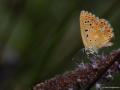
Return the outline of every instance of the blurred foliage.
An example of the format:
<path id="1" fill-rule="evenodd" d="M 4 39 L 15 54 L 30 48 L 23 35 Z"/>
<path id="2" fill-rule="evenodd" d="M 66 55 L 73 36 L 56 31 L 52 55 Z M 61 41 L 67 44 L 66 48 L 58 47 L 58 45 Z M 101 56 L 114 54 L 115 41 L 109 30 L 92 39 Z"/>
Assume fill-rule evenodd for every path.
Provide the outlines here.
<path id="1" fill-rule="evenodd" d="M 81 10 L 86 10 L 92 12 L 97 15 L 110 21 L 114 29 L 115 34 L 114 45 L 111 50 L 113 50 L 119 48 L 120 42 L 120 30 L 119 32 L 120 26 L 120 21 L 119 23 L 120 17 L 120 0 L 1 0 L 0 3 L 0 50 L 1 48 L 0 54 L 1 58 L 0 65 L 0 90 L 31 90 L 34 84 L 54 76 L 54 75 L 59 74 L 65 71 L 73 69 L 75 65 L 75 61 L 71 61 L 73 56 L 79 49 L 83 48 L 82 40 L 81 40 L 79 28 L 79 14 Z M 120 84 L 120 80 L 117 76 L 115 80 L 111 83 L 115 82 L 117 84 L 118 79 Z"/>

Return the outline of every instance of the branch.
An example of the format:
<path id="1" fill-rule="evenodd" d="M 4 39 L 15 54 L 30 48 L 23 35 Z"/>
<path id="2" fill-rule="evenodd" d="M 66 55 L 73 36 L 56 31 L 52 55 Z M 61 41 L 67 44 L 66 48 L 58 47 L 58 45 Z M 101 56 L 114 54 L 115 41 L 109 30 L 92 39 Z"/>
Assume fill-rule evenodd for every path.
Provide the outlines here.
<path id="1" fill-rule="evenodd" d="M 33 90 L 76 90 L 83 89 L 87 90 L 91 88 L 96 82 L 103 78 L 105 78 L 108 72 L 109 71 L 113 72 L 110 74 L 113 74 L 120 70 L 120 50 L 115 50 L 117 51 L 114 51 L 108 55 L 101 56 L 99 60 L 97 59 L 96 59 L 92 62 L 84 65 L 84 67 L 78 67 L 76 68 L 72 71 L 66 73 L 62 75 L 57 76 L 49 80 L 44 80 L 46 81 L 36 84 L 33 88 Z"/>

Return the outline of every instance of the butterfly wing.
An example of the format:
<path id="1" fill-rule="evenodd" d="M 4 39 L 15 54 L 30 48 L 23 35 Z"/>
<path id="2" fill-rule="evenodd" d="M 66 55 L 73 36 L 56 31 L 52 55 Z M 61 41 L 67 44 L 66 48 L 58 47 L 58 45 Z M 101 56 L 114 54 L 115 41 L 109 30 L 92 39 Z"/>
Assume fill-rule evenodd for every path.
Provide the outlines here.
<path id="1" fill-rule="evenodd" d="M 80 27 L 82 39 L 84 44 L 85 48 L 92 48 L 94 46 L 93 43 L 94 45 L 93 40 L 93 34 L 95 34 L 97 28 L 96 24 L 97 25 L 96 19 L 98 18 L 94 17 L 96 16 L 86 11 L 81 11 L 80 18 Z"/>
<path id="2" fill-rule="evenodd" d="M 94 15 L 86 11 L 81 11 L 80 16 L 80 29 L 83 42 L 86 49 L 90 49 L 95 51 L 96 53 L 97 51 L 97 49 L 107 46 L 111 46 L 112 45 L 110 41 L 114 34 L 113 35 L 112 29 L 109 23 L 104 19 L 100 19 Z"/>
<path id="3" fill-rule="evenodd" d="M 109 24 L 107 20 L 103 19 L 99 19 L 99 25 L 98 29 L 99 27 L 99 32 L 97 33 L 101 33 L 101 37 L 102 37 L 104 38 L 100 38 L 101 43 L 102 42 L 100 45 L 99 47 L 98 45 L 99 48 L 104 47 L 110 46 L 114 44 L 111 42 L 110 43 L 111 40 L 114 36 L 113 29 L 110 24 Z M 102 39 L 103 40 L 101 40 L 101 39 Z"/>

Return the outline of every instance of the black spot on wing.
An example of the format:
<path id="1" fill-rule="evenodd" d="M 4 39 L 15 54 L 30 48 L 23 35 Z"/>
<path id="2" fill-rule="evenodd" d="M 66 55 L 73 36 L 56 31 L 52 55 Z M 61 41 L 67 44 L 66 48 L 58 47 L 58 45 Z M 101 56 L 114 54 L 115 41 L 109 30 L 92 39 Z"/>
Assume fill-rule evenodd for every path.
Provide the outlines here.
<path id="1" fill-rule="evenodd" d="M 88 34 L 85 36 L 88 37 Z"/>

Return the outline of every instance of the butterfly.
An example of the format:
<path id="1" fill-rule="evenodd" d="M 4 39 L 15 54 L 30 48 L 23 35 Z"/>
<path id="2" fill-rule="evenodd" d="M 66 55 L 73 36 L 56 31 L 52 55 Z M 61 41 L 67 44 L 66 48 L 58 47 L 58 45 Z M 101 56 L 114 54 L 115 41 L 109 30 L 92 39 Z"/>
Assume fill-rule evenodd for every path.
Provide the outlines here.
<path id="1" fill-rule="evenodd" d="M 89 51 L 87 52 L 92 54 L 97 53 L 99 52 L 97 51 L 101 48 L 111 46 L 114 44 L 111 41 L 111 40 L 114 36 L 113 29 L 107 20 L 99 18 L 100 17 L 97 17 L 93 14 L 87 11 L 81 11 L 80 16 L 80 28 L 82 39 L 85 49 L 85 51 Z"/>

